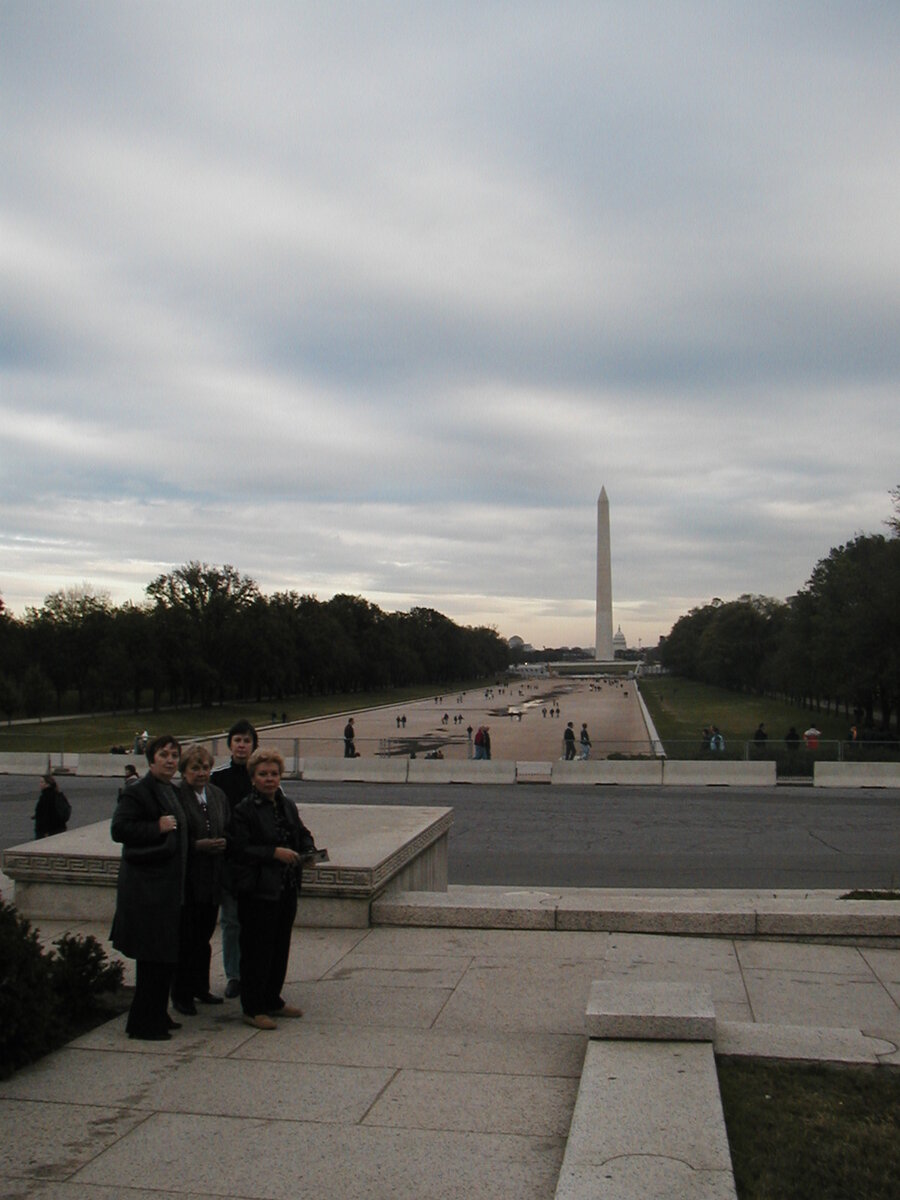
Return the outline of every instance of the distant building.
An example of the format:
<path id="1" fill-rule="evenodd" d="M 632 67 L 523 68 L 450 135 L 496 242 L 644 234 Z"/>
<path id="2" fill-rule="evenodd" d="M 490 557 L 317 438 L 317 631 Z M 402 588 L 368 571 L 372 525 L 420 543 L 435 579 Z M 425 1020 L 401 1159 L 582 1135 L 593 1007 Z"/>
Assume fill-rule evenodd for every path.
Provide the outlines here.
<path id="1" fill-rule="evenodd" d="M 628 649 L 626 639 L 621 629 L 621 626 L 618 626 L 612 642 L 613 648 L 613 657 L 618 657 Z"/>
<path id="2" fill-rule="evenodd" d="M 508 646 L 511 651 L 520 651 L 523 653 L 532 653 L 534 649 L 532 645 L 526 642 L 520 636 L 514 635 L 508 639 Z"/>

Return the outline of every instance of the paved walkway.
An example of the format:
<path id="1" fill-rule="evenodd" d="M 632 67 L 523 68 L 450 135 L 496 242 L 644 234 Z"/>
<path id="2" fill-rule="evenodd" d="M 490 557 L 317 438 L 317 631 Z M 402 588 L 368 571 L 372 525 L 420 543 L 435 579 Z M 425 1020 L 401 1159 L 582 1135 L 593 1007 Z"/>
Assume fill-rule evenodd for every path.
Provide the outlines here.
<path id="1" fill-rule="evenodd" d="M 674 981 L 709 985 L 715 1008 L 718 1051 L 900 1065 L 900 943 L 863 938 L 841 944 L 629 933 L 406 927 L 296 931 L 285 997 L 305 1008 L 304 1020 L 282 1022 L 275 1032 L 254 1032 L 241 1023 L 235 1001 L 188 1019 L 168 1044 L 128 1042 L 123 1016 L 0 1085 L 0 1198 L 39 1197 L 43 1200 L 108 1200 L 333 1197 L 343 1200 L 547 1200 L 554 1196 L 588 1045 L 585 1012 L 593 980 Z M 64 927 L 43 923 L 42 936 L 52 939 Z M 214 982 L 222 990 L 221 965 L 214 962 Z"/>
<path id="2" fill-rule="evenodd" d="M 583 721 L 587 723 L 595 757 L 605 757 L 611 752 L 647 753 L 650 749 L 646 727 L 642 718 L 636 689 L 633 682 L 555 678 L 530 680 L 499 687 L 455 693 L 363 711 L 354 715 L 357 751 L 366 759 L 378 753 L 384 740 L 390 740 L 406 755 L 413 749 L 420 756 L 428 750 L 440 747 L 444 756 L 466 758 L 470 754 L 466 730 L 486 723 L 490 727 L 494 759 L 551 762 L 563 756 L 563 734 L 568 720 L 573 722 L 577 738 Z M 260 731 L 261 743 L 279 745 L 290 755 L 297 740 L 301 757 L 325 757 L 341 754 L 347 714 L 279 725 Z M 560 715 L 553 718 L 548 714 L 558 706 Z M 396 720 L 406 717 L 406 726 L 399 727 Z M 224 761 L 224 741 L 217 754 Z"/>

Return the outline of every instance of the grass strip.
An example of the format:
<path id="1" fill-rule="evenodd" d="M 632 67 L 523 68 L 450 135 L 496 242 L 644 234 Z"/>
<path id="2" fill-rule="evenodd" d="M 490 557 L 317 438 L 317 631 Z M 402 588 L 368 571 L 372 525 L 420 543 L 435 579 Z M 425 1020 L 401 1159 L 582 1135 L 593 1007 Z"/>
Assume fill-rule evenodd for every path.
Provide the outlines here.
<path id="1" fill-rule="evenodd" d="M 856 1068 L 743 1061 L 719 1062 L 719 1081 L 739 1200 L 896 1200 L 900 1191 L 900 1071 L 888 1067 Z"/>

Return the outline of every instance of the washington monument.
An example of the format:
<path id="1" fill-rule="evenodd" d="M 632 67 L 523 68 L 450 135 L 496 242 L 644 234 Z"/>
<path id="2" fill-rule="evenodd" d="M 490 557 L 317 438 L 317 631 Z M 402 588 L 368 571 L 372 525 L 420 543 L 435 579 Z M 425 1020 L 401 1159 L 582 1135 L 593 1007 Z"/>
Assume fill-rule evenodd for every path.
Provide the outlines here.
<path id="1" fill-rule="evenodd" d="M 597 505 L 597 561 L 596 596 L 595 660 L 609 662 L 614 658 L 613 637 L 609 503 L 605 488 L 602 486 Z"/>

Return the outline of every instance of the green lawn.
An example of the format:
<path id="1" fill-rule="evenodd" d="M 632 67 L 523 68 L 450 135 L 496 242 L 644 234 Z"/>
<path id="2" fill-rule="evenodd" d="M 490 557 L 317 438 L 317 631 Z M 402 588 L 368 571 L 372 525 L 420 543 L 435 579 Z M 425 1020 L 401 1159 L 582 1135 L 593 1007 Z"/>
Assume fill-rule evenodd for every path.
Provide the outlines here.
<path id="1" fill-rule="evenodd" d="M 900 1071 L 888 1067 L 853 1069 L 835 1067 L 743 1061 L 718 1064 L 719 1080 L 739 1200 L 895 1200 L 900 1193 Z"/>
<path id="2" fill-rule="evenodd" d="M 246 717 L 259 727 L 271 724 L 273 713 L 279 722 L 283 712 L 289 721 L 426 698 L 448 689 L 431 685 L 380 691 L 307 698 L 301 697 L 276 702 L 246 703 L 200 708 L 165 709 L 158 712 L 124 712 L 117 715 L 76 716 L 30 724 L 0 726 L 0 751 L 30 752 L 106 753 L 115 745 L 123 745 L 130 751 L 136 733 L 146 728 L 152 733 L 169 732 L 182 739 L 217 734 L 226 730 L 239 718 Z M 453 691 L 484 685 L 482 681 L 452 686 Z"/>

